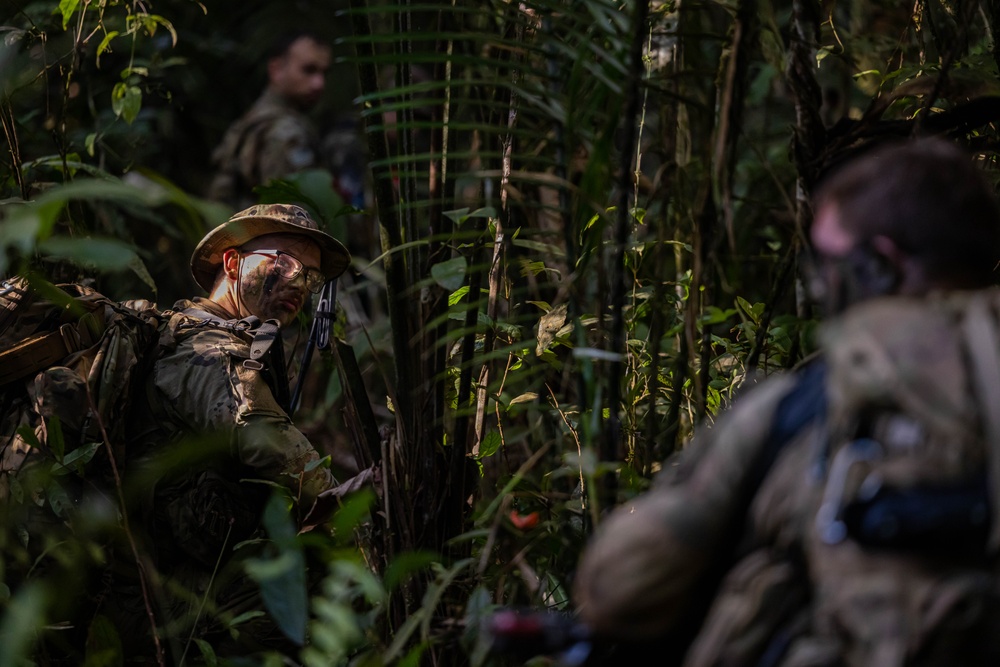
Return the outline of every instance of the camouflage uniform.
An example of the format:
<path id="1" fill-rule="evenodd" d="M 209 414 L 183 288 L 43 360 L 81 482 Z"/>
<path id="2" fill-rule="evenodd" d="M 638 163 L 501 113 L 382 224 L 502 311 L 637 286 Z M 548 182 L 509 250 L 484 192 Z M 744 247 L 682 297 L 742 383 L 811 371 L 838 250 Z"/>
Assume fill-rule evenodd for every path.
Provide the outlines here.
<path id="1" fill-rule="evenodd" d="M 713 665 L 780 665 L 784 667 L 851 665 L 993 665 L 1000 659 L 1000 587 L 995 572 L 998 539 L 995 532 L 987 545 L 988 515 L 997 516 L 995 479 L 986 493 L 984 470 L 995 469 L 1000 458 L 985 416 L 1000 399 L 998 294 L 986 292 L 926 300 L 895 298 L 865 303 L 824 327 L 824 352 L 794 373 L 769 379 L 736 402 L 734 408 L 677 457 L 656 481 L 653 490 L 614 512 L 600 527 L 577 572 L 576 598 L 582 617 L 599 634 L 638 641 L 663 639 L 676 664 L 694 667 Z M 875 509 L 899 509 L 878 527 L 885 535 L 868 530 Z M 994 377 L 985 383 L 976 378 L 976 369 L 993 368 Z"/>
<path id="2" fill-rule="evenodd" d="M 321 492 L 337 484 L 328 468 L 315 465 L 320 456 L 279 405 L 263 371 L 246 362 L 250 357 L 251 337 L 205 322 L 205 315 L 225 321 L 232 316 L 208 299 L 180 300 L 160 342 L 161 352 L 146 383 L 146 400 L 139 402 L 130 422 L 128 486 L 131 520 L 158 574 L 169 582 L 159 596 L 159 622 L 167 624 L 166 638 L 188 636 L 205 592 L 212 590 L 210 611 L 230 615 L 261 608 L 255 584 L 245 578 L 239 560 L 234 559 L 233 546 L 256 535 L 263 505 L 276 485 L 286 488 L 304 515 Z M 136 579 L 119 575 L 105 612 L 119 623 L 136 623 L 136 638 L 146 635 L 148 627 Z M 198 631 L 210 634 L 222 628 L 203 621 Z M 148 650 L 141 639 L 131 650 L 139 655 Z M 267 631 L 281 644 L 281 634 L 268 626 Z M 239 554 L 249 555 L 253 549 L 240 549 Z"/>
<path id="3" fill-rule="evenodd" d="M 213 153 L 212 158 L 216 173 L 206 195 L 211 199 L 228 203 L 238 210 L 256 203 L 252 189 L 269 181 L 309 168 L 322 166 L 320 156 L 316 150 L 319 140 L 311 120 L 273 92 L 265 91 L 244 116 L 231 125 L 220 144 Z"/>

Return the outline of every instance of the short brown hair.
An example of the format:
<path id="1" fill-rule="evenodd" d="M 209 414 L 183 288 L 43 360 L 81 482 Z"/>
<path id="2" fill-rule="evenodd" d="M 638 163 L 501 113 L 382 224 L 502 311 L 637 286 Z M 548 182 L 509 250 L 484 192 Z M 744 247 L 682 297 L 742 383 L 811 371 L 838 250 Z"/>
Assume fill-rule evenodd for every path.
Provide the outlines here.
<path id="1" fill-rule="evenodd" d="M 1000 260 L 1000 205 L 987 179 L 968 153 L 953 143 L 939 138 L 924 138 L 880 146 L 836 169 L 819 183 L 814 194 L 814 211 L 825 205 L 833 205 L 844 228 L 861 243 L 878 235 L 887 236 L 902 250 L 920 262 L 930 278 L 975 287 L 995 283 L 994 270 Z"/>

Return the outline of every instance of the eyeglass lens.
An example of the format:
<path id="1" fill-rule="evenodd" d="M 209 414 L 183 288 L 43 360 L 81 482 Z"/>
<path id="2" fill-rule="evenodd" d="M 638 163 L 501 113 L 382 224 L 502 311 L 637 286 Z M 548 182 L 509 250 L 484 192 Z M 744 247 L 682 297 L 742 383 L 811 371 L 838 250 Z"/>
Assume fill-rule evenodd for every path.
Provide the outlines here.
<path id="1" fill-rule="evenodd" d="M 275 259 L 275 268 L 282 277 L 288 280 L 294 279 L 305 267 L 299 260 L 292 256 L 285 253 L 279 252 Z M 305 269 L 305 281 L 308 290 L 314 293 L 318 293 L 322 288 L 325 281 L 323 274 L 314 269 Z"/>

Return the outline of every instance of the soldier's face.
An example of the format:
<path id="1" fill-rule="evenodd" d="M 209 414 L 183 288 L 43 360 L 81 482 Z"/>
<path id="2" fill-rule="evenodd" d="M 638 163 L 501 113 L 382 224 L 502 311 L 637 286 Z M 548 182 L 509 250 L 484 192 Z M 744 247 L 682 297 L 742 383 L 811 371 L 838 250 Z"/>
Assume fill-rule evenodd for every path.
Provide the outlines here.
<path id="1" fill-rule="evenodd" d="M 307 300 L 310 293 L 307 287 L 307 274 L 311 271 L 318 271 L 321 261 L 320 249 L 314 242 L 297 235 L 271 234 L 256 238 L 246 244 L 239 251 L 241 259 L 239 270 L 240 276 L 238 287 L 242 309 L 262 320 L 277 319 L 283 327 L 293 322 Z M 302 264 L 302 268 L 292 279 L 284 278 L 276 268 L 277 257 L 273 250 L 289 255 Z M 257 254 L 255 250 L 268 251 Z"/>
<path id="2" fill-rule="evenodd" d="M 303 109 L 307 109 L 313 106 L 319 101 L 325 86 L 325 77 L 331 61 L 331 52 L 328 47 L 307 37 L 303 37 L 293 42 L 284 56 L 273 59 L 269 64 L 270 84 L 273 90 L 289 101 Z"/>

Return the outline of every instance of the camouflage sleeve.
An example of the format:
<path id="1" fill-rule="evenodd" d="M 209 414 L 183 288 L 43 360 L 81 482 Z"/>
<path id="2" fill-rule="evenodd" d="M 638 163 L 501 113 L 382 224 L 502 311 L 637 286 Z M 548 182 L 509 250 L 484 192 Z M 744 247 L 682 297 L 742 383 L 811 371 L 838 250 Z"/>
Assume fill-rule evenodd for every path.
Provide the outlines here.
<path id="1" fill-rule="evenodd" d="M 328 468 L 320 466 L 305 470 L 320 459 L 319 454 L 276 402 L 270 389 L 258 371 L 243 367 L 240 344 L 223 331 L 205 330 L 183 341 L 173 353 L 161 358 L 156 367 L 156 386 L 177 421 L 192 433 L 226 433 L 233 457 L 256 477 L 283 485 L 299 498 L 304 507 L 309 507 L 319 493 L 336 484 Z"/>
<path id="2" fill-rule="evenodd" d="M 270 125 L 261 139 L 257 161 L 258 173 L 261 183 L 312 167 L 318 166 L 319 156 L 317 152 L 315 136 L 305 119 L 285 114 Z"/>
<path id="3" fill-rule="evenodd" d="M 631 640 L 653 639 L 671 631 L 688 613 L 707 572 L 719 556 L 733 528 L 747 511 L 740 496 L 753 467 L 765 448 L 774 412 L 795 381 L 789 375 L 770 379 L 749 393 L 679 455 L 679 470 L 661 472 L 661 478 L 649 492 L 615 509 L 599 527 L 581 557 L 574 582 L 574 599 L 583 620 L 601 636 Z"/>

